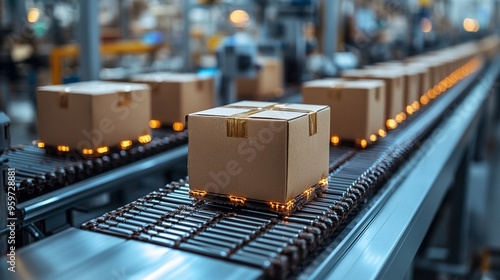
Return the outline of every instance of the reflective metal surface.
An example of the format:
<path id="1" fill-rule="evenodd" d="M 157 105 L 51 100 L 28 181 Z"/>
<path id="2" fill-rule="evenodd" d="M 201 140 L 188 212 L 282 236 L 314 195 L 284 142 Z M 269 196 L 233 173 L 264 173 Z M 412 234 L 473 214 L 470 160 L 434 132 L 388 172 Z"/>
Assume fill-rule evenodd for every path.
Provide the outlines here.
<path id="1" fill-rule="evenodd" d="M 261 277 L 261 272 L 256 269 L 219 261 L 209 258 L 184 252 L 135 241 L 130 241 L 106 235 L 75 229 L 69 229 L 59 234 L 51 237 L 16 252 L 16 273 L 7 271 L 5 258 L 1 258 L 0 279 L 24 280 L 31 279 L 45 279 L 49 280 L 60 279 L 84 280 L 93 279 L 202 279 L 208 277 L 215 279 L 225 278 L 229 279 L 255 279 Z"/>

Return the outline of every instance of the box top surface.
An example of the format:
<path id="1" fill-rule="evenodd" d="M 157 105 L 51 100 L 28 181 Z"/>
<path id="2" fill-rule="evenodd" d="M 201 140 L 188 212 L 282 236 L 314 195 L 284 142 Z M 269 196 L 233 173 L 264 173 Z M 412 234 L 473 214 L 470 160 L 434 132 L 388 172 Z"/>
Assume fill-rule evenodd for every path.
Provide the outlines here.
<path id="1" fill-rule="evenodd" d="M 397 71 L 403 73 L 401 74 L 409 75 L 413 75 L 428 71 L 427 70 L 427 68 L 417 66 L 410 64 L 404 65 L 406 64 L 379 64 L 375 65 L 371 65 L 365 66 L 366 68 L 364 69 L 373 70 L 379 70 L 380 72 L 380 69 L 391 71 Z"/>
<path id="2" fill-rule="evenodd" d="M 409 63 L 417 63 L 422 64 L 428 66 L 440 66 L 443 62 L 438 59 L 431 57 L 416 57 L 414 58 L 410 58 L 406 60 Z"/>
<path id="3" fill-rule="evenodd" d="M 373 80 L 354 80 L 332 79 L 326 79 L 322 80 L 316 80 L 308 82 L 304 84 L 304 88 L 351 88 L 355 89 L 366 88 L 368 89 L 385 86 L 384 85 L 383 81 Z"/>
<path id="4" fill-rule="evenodd" d="M 392 70 L 385 68 L 382 68 L 378 69 L 363 69 L 349 70 L 345 71 L 342 73 L 342 77 L 363 77 L 370 78 L 368 77 L 381 78 L 397 78 L 402 76 L 405 74 L 396 69 Z"/>
<path id="5" fill-rule="evenodd" d="M 191 82 L 201 80 L 206 80 L 211 79 L 210 77 L 199 75 L 195 73 L 185 73 L 163 72 L 154 72 L 152 73 L 148 73 L 138 74 L 131 77 L 132 81 L 155 82 Z"/>
<path id="6" fill-rule="evenodd" d="M 277 105 L 279 104 L 275 102 L 270 102 L 252 101 L 240 101 L 224 106 L 227 107 L 247 107 L 252 108 L 261 107 L 265 107 Z"/>
<path id="7" fill-rule="evenodd" d="M 145 90 L 149 89 L 149 86 L 140 84 L 131 83 L 96 81 L 90 81 L 86 82 L 81 82 L 69 84 L 43 86 L 38 88 L 39 91 L 60 92 L 66 92 L 70 94 L 100 95 L 113 94 L 119 92 L 128 92 L 132 91 Z"/>
<path id="8" fill-rule="evenodd" d="M 243 114 L 246 118 L 257 119 L 272 119 L 289 121 L 302 116 L 306 115 L 310 112 L 317 112 L 329 107 L 327 106 L 319 105 L 297 104 L 281 104 L 270 102 L 244 101 L 238 102 L 222 107 L 219 107 L 206 110 L 190 114 L 190 115 L 201 116 L 229 117 Z M 257 108 L 269 107 L 270 106 L 277 106 L 274 108 L 264 109 L 249 115 L 244 114 L 248 113 Z M 247 108 L 241 108 L 243 107 L 249 107 Z"/>

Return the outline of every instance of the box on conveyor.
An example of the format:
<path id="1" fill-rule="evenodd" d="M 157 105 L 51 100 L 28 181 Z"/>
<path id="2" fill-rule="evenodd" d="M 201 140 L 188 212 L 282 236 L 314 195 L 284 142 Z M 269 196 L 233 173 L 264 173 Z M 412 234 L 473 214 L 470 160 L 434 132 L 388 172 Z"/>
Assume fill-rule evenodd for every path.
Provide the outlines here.
<path id="1" fill-rule="evenodd" d="M 421 63 L 415 62 L 411 63 L 407 63 L 403 61 L 392 61 L 388 62 L 384 62 L 378 63 L 375 65 L 388 66 L 402 66 L 418 73 L 419 77 L 419 83 L 417 91 L 417 96 L 419 97 L 427 92 L 431 87 L 431 76 L 429 70 L 425 63 Z M 411 100 L 411 93 L 409 98 Z"/>
<path id="2" fill-rule="evenodd" d="M 381 80 L 385 82 L 385 103 L 386 101 L 385 110 L 385 119 L 392 119 L 402 112 L 403 112 L 406 105 L 404 103 L 404 77 L 402 73 L 397 71 L 390 71 L 385 69 L 381 70 L 371 69 L 361 69 L 359 70 L 352 70 L 344 71 L 341 76 L 343 78 L 351 80 L 356 79 L 360 79 Z"/>
<path id="3" fill-rule="evenodd" d="M 498 35 L 492 35 L 490 36 L 485 38 L 480 41 L 479 42 L 479 47 L 482 53 L 484 53 L 488 58 L 492 58 L 495 54 L 499 52 L 500 48 L 500 39 Z"/>
<path id="4" fill-rule="evenodd" d="M 418 64 L 423 65 L 428 68 L 430 83 L 430 88 L 431 88 L 436 85 L 445 77 L 446 73 L 445 67 L 441 61 L 432 58 L 428 56 L 414 56 L 416 57 L 411 57 L 404 61 L 408 64 L 413 64 L 417 63 Z"/>
<path id="5" fill-rule="evenodd" d="M 418 99 L 424 92 L 421 91 L 421 88 L 425 87 L 426 80 L 421 80 L 428 78 L 427 69 L 423 67 L 409 66 L 402 64 L 397 65 L 395 64 L 379 64 L 375 65 L 364 66 L 367 69 L 387 69 L 391 71 L 396 71 L 402 73 L 404 77 L 404 85 L 403 96 L 404 94 L 403 102 L 405 106 L 409 105 L 418 100 Z"/>
<path id="6" fill-rule="evenodd" d="M 57 148 L 59 152 L 67 152 L 75 150 L 86 155 L 108 152 L 110 147 L 119 146 L 123 141 L 130 144 L 136 140 L 143 143 L 151 141 L 151 132 L 148 125 L 151 115 L 151 95 L 149 86 L 131 83 L 120 83 L 96 81 L 91 81 L 62 85 L 40 86 L 37 91 L 38 121 L 38 127 L 39 139 L 45 146 Z"/>
<path id="7" fill-rule="evenodd" d="M 264 208 L 282 212 L 292 211 L 324 189 L 329 172 L 329 143 L 330 109 L 326 105 L 282 104 L 267 102 L 244 101 L 191 114 L 188 116 L 189 134 L 188 169 L 191 195 L 198 198 L 233 204 L 244 204 L 250 207 Z"/>
<path id="8" fill-rule="evenodd" d="M 152 120 L 158 121 L 163 125 L 174 125 L 174 130 L 182 130 L 185 126 L 185 118 L 188 114 L 213 107 L 215 102 L 215 92 L 214 81 L 212 77 L 201 76 L 193 73 L 180 73 L 156 72 L 136 75 L 131 77 L 131 82 L 146 83 L 150 85 L 152 93 Z M 154 128 L 159 127 L 152 122 Z"/>
<path id="9" fill-rule="evenodd" d="M 332 143 L 336 144 L 342 140 L 353 140 L 359 143 L 361 140 L 370 141 L 375 141 L 380 129 L 385 128 L 385 85 L 383 81 L 379 80 L 356 80 L 350 81 L 339 79 L 326 79 L 322 80 L 316 80 L 304 83 L 302 90 L 303 102 L 309 104 L 323 104 L 328 105 L 331 109 L 330 134 Z"/>
<path id="10" fill-rule="evenodd" d="M 260 67 L 259 71 L 257 73 L 256 77 L 252 78 L 241 77 L 236 79 L 236 90 L 239 99 L 249 99 L 256 100 L 277 97 L 283 95 L 283 67 L 280 59 L 272 57 L 259 57 L 257 61 Z"/>

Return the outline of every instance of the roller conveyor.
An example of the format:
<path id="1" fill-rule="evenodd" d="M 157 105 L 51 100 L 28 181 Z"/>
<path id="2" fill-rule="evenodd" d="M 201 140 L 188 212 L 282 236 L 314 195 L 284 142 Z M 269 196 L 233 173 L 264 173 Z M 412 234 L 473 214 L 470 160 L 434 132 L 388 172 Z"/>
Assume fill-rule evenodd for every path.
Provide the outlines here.
<path id="1" fill-rule="evenodd" d="M 139 144 L 127 150 L 120 150 L 112 151 L 108 154 L 92 158 L 84 158 L 77 154 L 65 154 L 61 153 L 57 155 L 47 154 L 44 150 L 31 145 L 13 147 L 4 154 L 9 160 L 8 165 L 12 168 L 16 168 L 16 181 L 18 201 L 23 202 L 33 198 L 63 187 L 92 177 L 147 157 L 167 151 L 173 148 L 187 143 L 187 131 L 179 132 L 156 130 L 156 137 L 149 143 L 143 145 Z"/>
<path id="2" fill-rule="evenodd" d="M 151 248 L 174 248 L 186 252 L 190 257 L 183 260 L 183 266 L 169 269 L 178 273 L 183 270 L 192 271 L 209 266 L 208 261 L 201 267 L 192 254 L 207 256 L 211 260 L 223 260 L 215 263 L 229 265 L 235 264 L 242 271 L 253 268 L 260 272 L 255 275 L 249 274 L 243 278 L 256 278 L 262 274 L 268 277 L 296 276 L 300 278 L 317 277 L 351 277 L 373 278 L 377 275 L 388 276 L 387 269 L 381 265 L 397 261 L 390 245 L 385 255 L 379 254 L 384 260 L 375 260 L 375 274 L 367 274 L 367 268 L 356 270 L 356 260 L 363 261 L 360 241 L 370 242 L 370 238 L 382 241 L 384 237 L 377 234 L 367 236 L 367 227 L 377 225 L 376 231 L 387 232 L 382 222 L 396 218 L 381 215 L 388 211 L 389 206 L 395 204 L 394 199 L 402 197 L 398 187 L 406 178 L 420 176 L 411 172 L 437 143 L 440 130 L 460 127 L 460 132 L 466 131 L 474 115 L 486 98 L 488 85 L 479 84 L 471 90 L 471 86 L 481 73 L 475 73 L 435 100 L 433 105 L 425 107 L 399 128 L 367 149 L 357 150 L 340 147 L 332 147 L 328 190 L 321 196 L 308 203 L 300 210 L 288 216 L 281 216 L 274 213 L 213 204 L 194 200 L 188 196 L 188 181 L 174 182 L 136 201 L 84 224 L 84 229 L 120 237 L 131 246 L 149 243 L 160 245 Z M 493 63 L 483 80 L 492 81 L 498 74 L 498 63 Z M 387 235 L 398 239 L 393 242 L 396 247 L 406 241 L 393 235 L 407 229 L 404 225 L 393 229 L 395 233 Z M 148 266 L 141 266 L 134 275 L 154 275 Z M 55 275 L 64 278 L 78 275 L 68 270 Z M 19 251 L 20 258 L 33 254 L 28 247 Z M 52 238 L 34 245 L 41 246 L 60 241 Z M 106 263 L 116 263 L 120 256 L 113 253 Z M 463 123 L 450 123 L 455 115 L 463 116 Z M 428 190 L 437 196 L 443 194 L 444 190 L 435 191 L 431 185 Z M 406 212 L 414 209 L 410 207 L 400 214 L 419 217 Z M 89 262 L 83 260 L 78 266 L 85 267 Z M 456 135 L 455 145 L 464 137 Z M 466 96 L 465 103 L 456 107 Z M 100 263 L 97 268 L 107 266 Z M 405 238 L 412 235 L 406 232 Z M 435 129 L 440 122 L 444 124 Z M 165 264 L 171 259 L 165 258 Z M 434 208 L 437 202 L 433 200 Z"/>

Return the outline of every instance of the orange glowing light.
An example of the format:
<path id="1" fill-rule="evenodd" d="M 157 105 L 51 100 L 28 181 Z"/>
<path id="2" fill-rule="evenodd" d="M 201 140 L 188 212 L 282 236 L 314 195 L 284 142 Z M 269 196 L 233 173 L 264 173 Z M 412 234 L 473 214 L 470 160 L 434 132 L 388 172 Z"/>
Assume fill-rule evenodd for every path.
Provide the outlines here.
<path id="1" fill-rule="evenodd" d="M 151 135 L 146 135 L 148 134 L 140 136 L 138 138 L 139 143 L 144 144 L 148 143 L 152 140 Z"/>
<path id="2" fill-rule="evenodd" d="M 446 91 L 447 88 L 444 82 L 443 81 L 439 83 L 437 87 L 438 87 L 438 93 L 442 93 L 442 92 Z"/>
<path id="3" fill-rule="evenodd" d="M 246 11 L 242 10 L 235 10 L 231 12 L 229 16 L 229 20 L 232 25 L 238 28 L 242 28 L 248 26 L 248 25 L 250 21 L 250 17 L 248 13 Z"/>
<path id="4" fill-rule="evenodd" d="M 44 148 L 45 147 L 45 143 L 40 141 L 36 143 L 37 147 L 40 148 Z"/>
<path id="5" fill-rule="evenodd" d="M 40 17 L 40 10 L 37 8 L 32 8 L 28 11 L 27 15 L 27 19 L 29 23 L 34 23 L 38 21 Z"/>
<path id="6" fill-rule="evenodd" d="M 397 114 L 395 118 L 395 120 L 399 125 L 402 121 L 403 123 L 403 119 L 400 114 Z"/>
<path id="7" fill-rule="evenodd" d="M 318 183 L 319 185 L 323 187 L 327 187 L 328 185 L 328 178 L 323 178 L 325 179 L 321 179 Z"/>
<path id="8" fill-rule="evenodd" d="M 411 105 L 407 105 L 409 106 L 406 106 L 406 112 L 410 115 L 412 115 L 414 113 L 414 109 Z"/>
<path id="9" fill-rule="evenodd" d="M 340 143 L 340 138 L 337 136 L 332 136 L 331 139 L 331 143 L 334 145 L 339 145 Z"/>
<path id="10" fill-rule="evenodd" d="M 414 101 L 412 104 L 412 107 L 415 113 L 417 111 L 420 109 L 420 103 L 418 101 Z"/>
<path id="11" fill-rule="evenodd" d="M 387 136 L 387 134 L 385 130 L 381 129 L 378 130 L 378 135 L 383 138 Z"/>
<path id="12" fill-rule="evenodd" d="M 268 202 L 268 204 L 271 208 L 272 209 L 278 211 L 289 211 L 293 209 L 294 205 L 294 201 L 292 199 L 285 204 L 277 202 Z"/>
<path id="13" fill-rule="evenodd" d="M 158 120 L 150 120 L 149 123 L 149 127 L 153 129 L 157 129 L 161 127 L 161 122 Z"/>
<path id="14" fill-rule="evenodd" d="M 310 187 L 312 188 L 309 188 L 302 193 L 306 196 L 306 200 L 309 200 L 311 196 L 314 191 L 314 187 Z"/>
<path id="15" fill-rule="evenodd" d="M 58 147 L 57 145 L 57 150 L 61 152 L 69 152 L 69 147 L 67 146 L 59 145 Z"/>
<path id="16" fill-rule="evenodd" d="M 180 122 L 174 122 L 173 126 L 172 127 L 174 131 L 179 132 L 184 130 L 184 125 Z"/>
<path id="17" fill-rule="evenodd" d="M 207 193 L 206 191 L 200 190 L 191 190 L 190 193 L 190 195 L 197 197 L 204 197 Z"/>
<path id="18" fill-rule="evenodd" d="M 109 147 L 105 146 L 101 147 L 100 147 L 96 149 L 97 152 L 101 154 L 106 153 L 109 151 Z"/>
<path id="19" fill-rule="evenodd" d="M 420 101 L 421 105 L 425 105 L 424 106 L 428 104 L 429 102 L 429 98 L 425 95 L 423 96 L 421 96 Z"/>
<path id="20" fill-rule="evenodd" d="M 85 155 L 92 155 L 94 151 L 92 149 L 84 148 L 83 150 L 82 148 L 82 153 Z"/>
<path id="21" fill-rule="evenodd" d="M 229 198 L 231 201 L 232 202 L 238 204 L 244 204 L 246 200 L 246 198 L 242 197 L 234 196 L 230 195 Z"/>
<path id="22" fill-rule="evenodd" d="M 132 145 L 132 141 L 130 140 L 124 140 L 120 142 L 120 145 L 121 149 L 127 149 L 131 147 Z"/>
<path id="23" fill-rule="evenodd" d="M 377 137 L 375 134 L 371 134 L 369 138 L 371 140 L 369 141 L 376 142 L 378 138 Z"/>
<path id="24" fill-rule="evenodd" d="M 368 143 L 367 140 L 363 139 L 358 140 L 356 141 L 359 146 L 360 147 L 364 149 L 365 148 L 366 148 Z"/>
<path id="25" fill-rule="evenodd" d="M 479 22 L 475 19 L 469 18 L 465 18 L 463 22 L 463 27 L 465 31 L 470 32 L 475 32 L 479 31 L 480 27 L 480 26 Z"/>
<path id="26" fill-rule="evenodd" d="M 398 124 L 396 121 L 397 120 L 392 119 L 388 119 L 386 122 L 386 126 L 389 130 L 393 130 L 393 129 L 397 128 Z"/>

